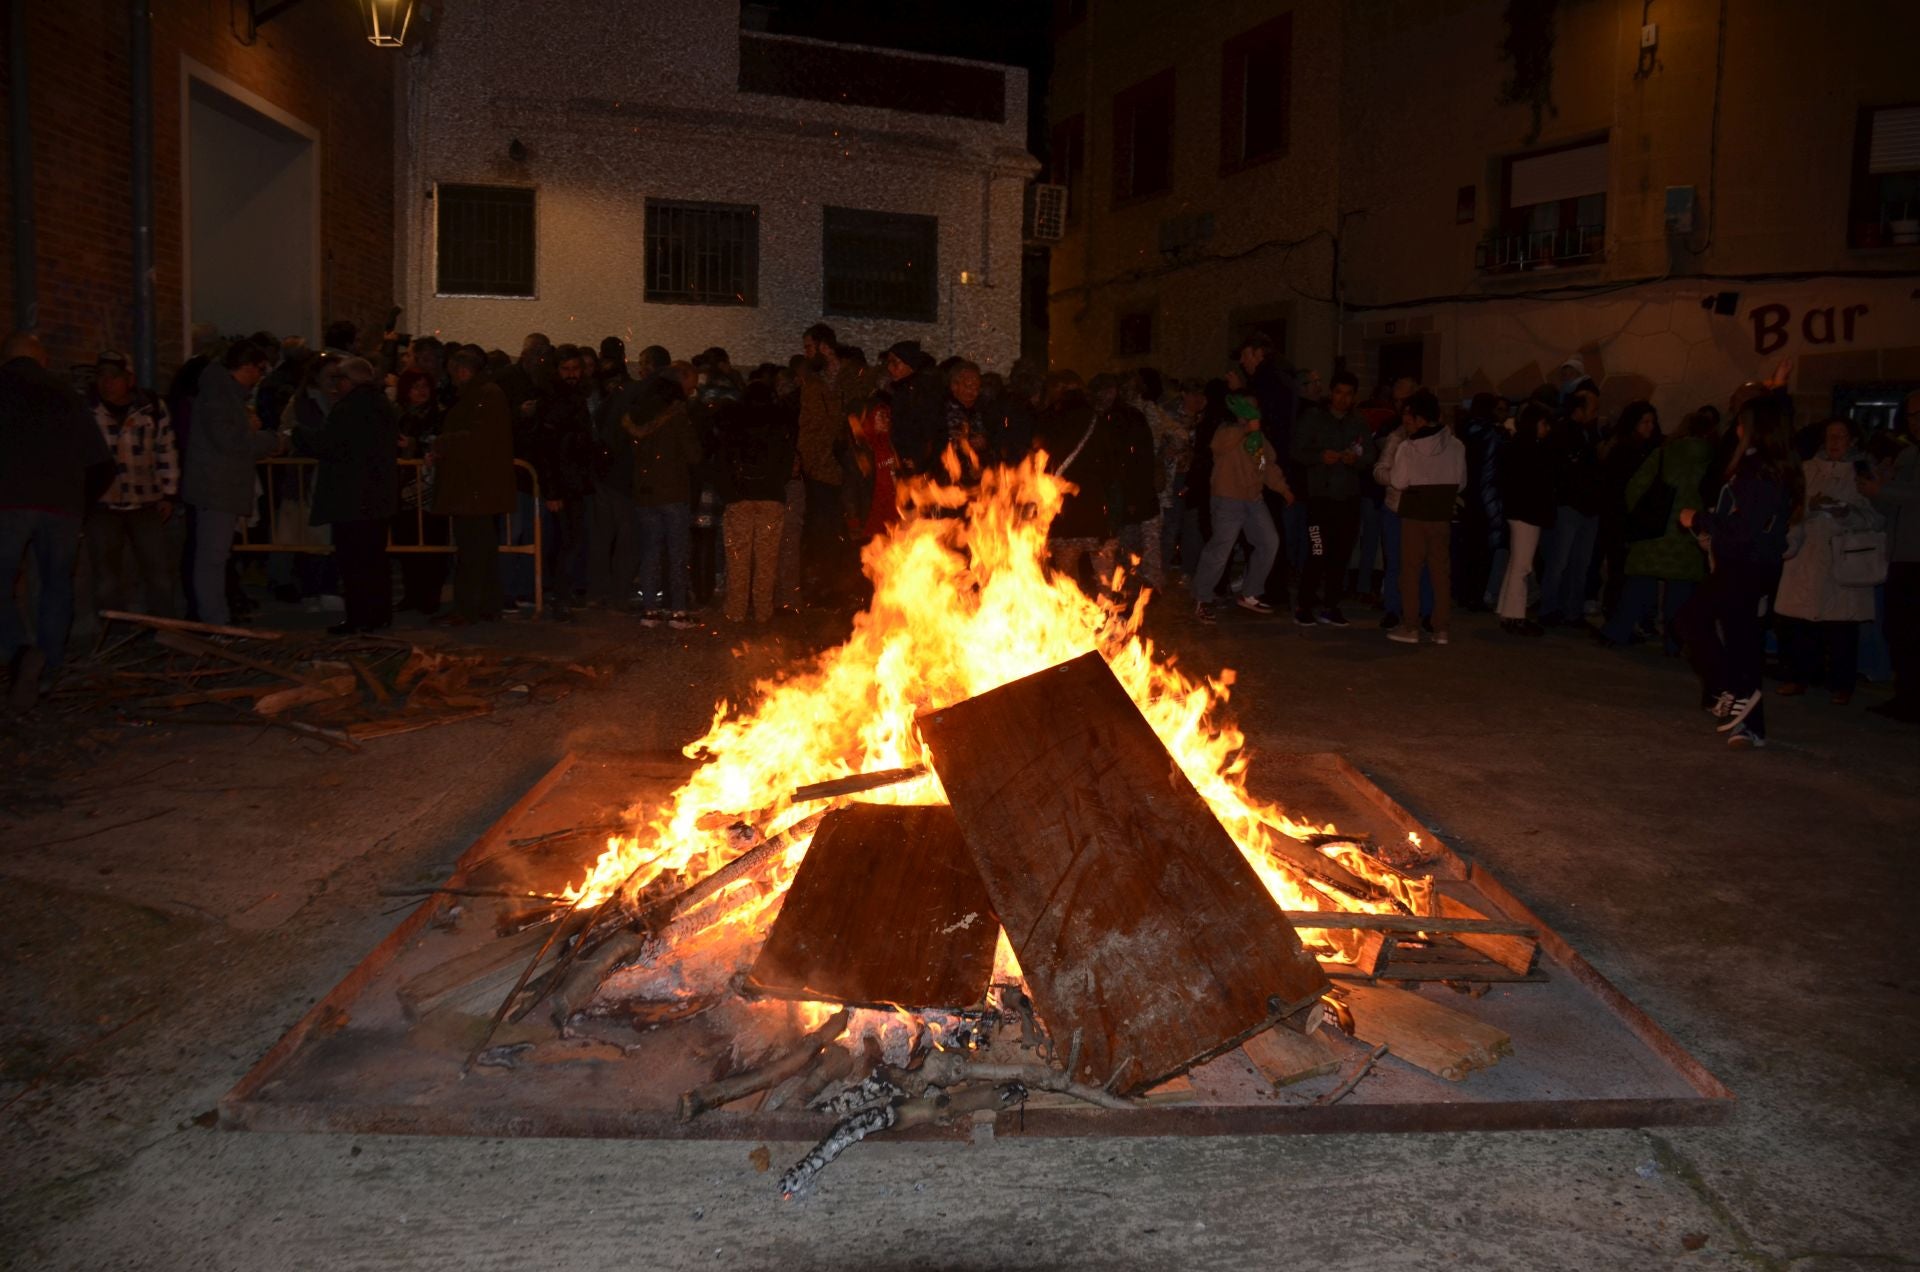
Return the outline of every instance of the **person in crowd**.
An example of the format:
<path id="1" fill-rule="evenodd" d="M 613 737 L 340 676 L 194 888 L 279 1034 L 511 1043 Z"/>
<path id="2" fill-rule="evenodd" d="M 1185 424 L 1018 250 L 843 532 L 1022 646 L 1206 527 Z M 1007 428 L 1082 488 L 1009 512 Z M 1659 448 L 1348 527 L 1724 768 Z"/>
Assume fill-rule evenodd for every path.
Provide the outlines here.
<path id="1" fill-rule="evenodd" d="M 1585 615 L 1588 568 L 1597 543 L 1600 515 L 1606 496 L 1605 476 L 1599 460 L 1599 393 L 1590 383 L 1575 386 L 1567 395 L 1550 439 L 1556 453 L 1557 501 L 1553 526 L 1545 539 L 1539 622 L 1544 627 L 1578 625 Z"/>
<path id="2" fill-rule="evenodd" d="M 985 414 L 991 463 L 1015 467 L 1026 458 L 1032 447 L 1037 414 L 1045 381 L 1045 367 L 1036 359 L 1022 358 L 1015 361 L 1007 376 L 1004 391 L 994 395 Z"/>
<path id="3" fill-rule="evenodd" d="M 1869 708 L 1872 713 L 1906 723 L 1920 722 L 1920 390 L 1903 399 L 1899 422 L 1906 444 L 1866 482 L 1866 491 L 1889 522 L 1889 568 L 1884 588 L 1886 641 L 1896 689 L 1892 701 Z"/>
<path id="4" fill-rule="evenodd" d="M 1466 448 L 1441 421 L 1439 404 L 1433 392 L 1423 389 L 1410 396 L 1404 407 L 1403 440 L 1393 456 L 1386 484 L 1400 522 L 1400 590 L 1403 597 L 1416 594 L 1423 569 L 1431 576 L 1433 595 L 1430 639 L 1435 645 L 1448 645 L 1451 598 L 1450 559 L 1451 524 L 1456 499 L 1466 480 Z M 1423 633 L 1409 624 L 1389 630 L 1388 638 L 1402 643 L 1418 643 Z"/>
<path id="5" fill-rule="evenodd" d="M 1382 561 L 1384 543 L 1383 528 L 1385 490 L 1370 467 L 1361 474 L 1361 522 L 1359 534 L 1356 575 L 1352 590 L 1371 604 L 1381 604 L 1384 598 L 1383 585 L 1395 576 L 1390 566 L 1384 577 L 1374 574 L 1376 564 Z M 1374 442 L 1377 468 L 1379 451 L 1399 427 L 1399 410 L 1397 404 L 1418 387 L 1408 377 L 1394 384 L 1381 384 L 1370 398 L 1356 408 L 1366 422 Z M 1406 393 L 1396 396 L 1397 383 L 1405 383 Z"/>
<path id="6" fill-rule="evenodd" d="M 571 621 L 571 607 L 586 588 L 587 499 L 593 487 L 596 447 L 587 393 L 594 356 L 591 350 L 563 348 L 556 379 L 543 389 L 534 421 L 532 456 L 541 491 L 545 588 L 548 594 L 548 614 L 556 621 Z"/>
<path id="7" fill-rule="evenodd" d="M 1236 541 L 1243 533 L 1253 549 L 1236 604 L 1258 615 L 1272 614 L 1273 608 L 1260 595 L 1263 581 L 1269 577 L 1281 546 L 1279 533 L 1263 495 L 1273 491 L 1286 506 L 1294 501 L 1274 444 L 1265 437 L 1257 401 L 1243 394 L 1229 394 L 1224 401 L 1230 416 L 1215 429 L 1209 442 L 1213 461 L 1210 477 L 1211 534 L 1201 556 L 1194 587 L 1196 620 L 1209 624 L 1217 621 L 1212 601 Z"/>
<path id="8" fill-rule="evenodd" d="M 102 352 L 96 360 L 92 415 L 116 467 L 110 487 L 87 510 L 84 527 L 97 607 L 171 616 L 173 587 L 165 533 L 179 489 L 179 459 L 166 405 L 158 396 L 137 387 L 129 356 L 118 352 Z M 126 556 L 131 552 L 135 567 L 130 576 L 126 568 Z"/>
<path id="9" fill-rule="evenodd" d="M 887 349 L 884 364 L 893 406 L 893 445 L 903 473 L 910 475 L 927 471 L 945 435 L 945 406 L 946 388 L 931 357 L 923 352 L 917 341 L 904 340 Z"/>
<path id="10" fill-rule="evenodd" d="M 1661 636 L 1669 656 L 1681 652 L 1674 619 L 1706 575 L 1706 558 L 1694 536 L 1680 525 L 1680 513 L 1701 508 L 1700 488 L 1713 452 L 1718 413 L 1702 410 L 1688 414 L 1679 431 L 1646 457 L 1622 490 L 1624 555 L 1621 593 L 1598 637 L 1604 645 L 1623 647 L 1659 608 Z"/>
<path id="11" fill-rule="evenodd" d="M 1253 331 L 1244 336 L 1233 353 L 1234 370 L 1239 373 L 1261 416 L 1261 432 L 1280 457 L 1283 482 L 1290 490 L 1300 488 L 1304 481 L 1291 459 L 1293 426 L 1299 409 L 1295 380 L 1278 365 L 1272 340 L 1263 332 Z M 1274 525 L 1281 538 L 1280 550 L 1273 557 L 1267 578 L 1259 584 L 1258 594 L 1270 608 L 1286 609 L 1290 585 L 1305 563 L 1305 507 L 1289 497 L 1283 499 L 1278 491 L 1268 487 L 1262 493 Z"/>
<path id="12" fill-rule="evenodd" d="M 700 438 L 692 418 L 683 380 L 666 379 L 648 402 L 654 409 L 650 415 L 638 417 L 630 413 L 622 418 L 622 426 L 634 439 L 634 496 L 638 511 L 641 547 L 639 577 L 643 626 L 659 626 L 662 622 L 679 631 L 694 628 L 690 612 L 691 503 L 694 475 L 703 458 Z M 725 374 L 710 361 L 708 375 L 717 381 Z"/>
<path id="13" fill-rule="evenodd" d="M 1859 447 L 1858 429 L 1850 419 L 1835 417 L 1825 422 L 1821 451 L 1801 463 L 1806 504 L 1798 539 L 1784 563 L 1775 601 L 1787 677 L 1775 690 L 1780 696 L 1797 696 L 1818 680 L 1823 661 L 1831 702 L 1843 706 L 1851 701 L 1857 679 L 1860 626 L 1874 619 L 1874 588 L 1880 580 L 1858 581 L 1841 568 L 1836 555 L 1851 545 L 1843 537 L 1853 532 L 1882 530 L 1885 521 L 1867 496 L 1872 471 Z"/>
<path id="14" fill-rule="evenodd" d="M 1340 606 L 1349 562 L 1358 536 L 1361 498 L 1360 473 L 1371 469 L 1377 455 L 1371 431 L 1356 406 L 1358 378 L 1344 369 L 1333 376 L 1327 405 L 1312 405 L 1303 410 L 1293 430 L 1292 454 L 1296 469 L 1304 472 L 1308 554 L 1298 590 L 1295 620 L 1301 626 L 1325 625 L 1344 627 L 1349 624 Z"/>
<path id="15" fill-rule="evenodd" d="M 1678 616 L 1685 650 L 1702 684 L 1704 706 L 1717 718 L 1731 748 L 1762 748 L 1767 740 L 1761 677 L 1764 658 L 1765 612 L 1778 584 L 1791 528 L 1803 508 L 1804 476 L 1790 449 L 1791 403 L 1783 393 L 1768 391 L 1744 403 L 1735 414 L 1734 433 L 1740 441 L 1723 487 L 1711 508 L 1680 511 L 1681 524 L 1699 536 L 1711 560 L 1709 576 Z"/>
<path id="16" fill-rule="evenodd" d="M 1154 436 L 1145 415 L 1121 398 L 1119 376 L 1101 373 L 1089 381 L 1088 397 L 1097 419 L 1097 437 L 1106 444 L 1115 461 L 1106 501 L 1116 534 L 1116 550 L 1123 548 L 1142 561 L 1141 574 L 1149 586 L 1162 587 L 1158 558 L 1158 528 L 1149 524 L 1158 511 Z M 1111 584 L 1111 569 L 1102 578 Z M 1149 538 L 1154 541 L 1151 549 L 1146 545 Z"/>
<path id="17" fill-rule="evenodd" d="M 338 573 L 333 555 L 324 551 L 301 551 L 296 549 L 323 549 L 331 542 L 329 529 L 311 522 L 308 483 L 298 466 L 277 464 L 259 474 L 273 508 L 269 523 L 271 543 L 290 550 L 272 552 L 267 556 L 269 582 L 276 600 L 286 603 L 303 603 L 309 613 L 322 613 L 339 595 Z M 286 438 L 302 425 L 318 431 L 340 393 L 336 375 L 343 356 L 329 351 L 289 358 L 300 366 L 294 392 L 283 399 L 278 415 L 259 413 L 264 428 L 276 428 Z M 246 610 L 235 603 L 240 591 L 231 567 L 227 586 L 230 608 L 241 614 Z M 256 390 L 256 407 L 261 400 Z"/>
<path id="18" fill-rule="evenodd" d="M 1504 449 L 1498 481 L 1501 500 L 1506 514 L 1510 550 L 1496 608 L 1503 630 L 1516 634 L 1539 637 L 1544 629 L 1528 617 L 1529 586 L 1542 533 L 1553 526 L 1557 513 L 1555 456 L 1550 440 L 1553 423 L 1552 411 L 1540 400 L 1530 400 L 1519 409 L 1514 435 Z"/>
<path id="19" fill-rule="evenodd" d="M 85 514 L 116 479 L 115 458 L 79 396 L 48 371 L 49 355 L 39 339 L 29 332 L 14 332 L 0 342 L 0 655 L 11 667 L 10 708 L 27 712 L 59 676 L 74 610 L 73 578 Z M 15 594 L 23 559 L 30 549 L 39 581 L 33 636 L 28 638 Z"/>
<path id="20" fill-rule="evenodd" d="M 1115 435 L 1103 429 L 1077 372 L 1061 371 L 1049 375 L 1045 392 L 1046 405 L 1037 424 L 1035 446 L 1047 453 L 1047 470 L 1073 484 L 1049 530 L 1049 553 L 1053 570 L 1079 582 L 1081 563 L 1091 557 L 1096 590 L 1105 588 L 1112 579 L 1118 545 L 1109 502 L 1121 465 Z M 896 401 L 894 424 L 897 439 L 899 413 Z"/>
<path id="21" fill-rule="evenodd" d="M 1649 458 L 1662 448 L 1663 436 L 1657 409 L 1645 399 L 1637 399 L 1623 407 L 1616 421 L 1613 435 L 1600 446 L 1601 499 L 1596 552 L 1589 576 L 1595 570 L 1603 570 L 1600 598 L 1601 613 L 1610 616 L 1617 608 L 1625 579 L 1625 559 L 1630 546 L 1626 536 L 1627 501 L 1625 495 L 1628 485 Z"/>
<path id="22" fill-rule="evenodd" d="M 1417 596 L 1404 597 L 1400 588 L 1402 534 L 1397 495 L 1391 489 L 1390 476 L 1395 456 L 1408 437 L 1407 404 L 1420 388 L 1409 376 L 1395 380 L 1391 396 L 1393 419 L 1384 434 L 1377 432 L 1377 453 L 1371 475 L 1381 491 L 1380 544 L 1383 567 L 1381 586 L 1382 629 L 1390 631 L 1400 626 L 1403 620 L 1405 603 L 1410 600 L 1415 604 L 1421 630 L 1430 630 L 1434 603 L 1431 571 L 1420 574 Z"/>
<path id="23" fill-rule="evenodd" d="M 829 376 L 837 371 L 832 329 L 818 323 L 803 333 L 801 366 L 798 383 L 798 457 L 805 490 L 802 548 L 803 587 L 818 602 L 834 601 L 849 587 L 850 561 L 843 506 L 843 458 L 847 445 L 845 404 Z"/>
<path id="24" fill-rule="evenodd" d="M 1192 456 L 1181 496 L 1187 520 L 1194 530 L 1196 544 L 1189 573 L 1190 592 L 1197 604 L 1222 599 L 1213 594 L 1203 595 L 1197 590 L 1200 565 L 1212 536 L 1211 482 L 1214 461 L 1211 443 L 1221 426 L 1238 420 L 1227 404 L 1230 392 L 1226 378 L 1214 378 L 1201 385 L 1201 404 L 1195 416 L 1192 438 Z M 1233 546 L 1229 544 L 1227 550 L 1230 556 Z M 1226 575 L 1223 563 L 1222 578 Z"/>
<path id="25" fill-rule="evenodd" d="M 1121 378 L 1117 408 L 1136 414 L 1146 425 L 1145 433 L 1136 435 L 1128 453 L 1132 458 L 1138 451 L 1140 491 L 1136 492 L 1136 511 L 1148 512 L 1122 526 L 1122 549 L 1138 558 L 1141 577 L 1156 591 L 1165 589 L 1168 567 L 1164 512 L 1168 493 L 1165 455 L 1174 426 L 1172 415 L 1163 404 L 1165 381 L 1156 367 L 1142 367 Z M 1149 505 L 1138 500 L 1149 480 L 1154 494 Z"/>
<path id="26" fill-rule="evenodd" d="M 1153 401 L 1159 408 L 1160 429 L 1156 453 L 1160 536 L 1160 562 L 1164 585 L 1178 575 L 1191 576 L 1197 564 L 1198 545 L 1188 550 L 1183 492 L 1193 458 L 1193 427 L 1205 399 L 1199 381 L 1184 381 L 1174 384 L 1172 394 L 1165 394 L 1165 383 L 1152 399 L 1145 396 L 1148 386 L 1144 383 L 1139 391 L 1142 401 Z"/>
<path id="27" fill-rule="evenodd" d="M 1558 403 L 1563 406 L 1569 403 L 1575 391 L 1582 386 L 1594 383 L 1587 373 L 1583 356 L 1576 353 L 1567 357 L 1556 371 L 1555 391 Z"/>
<path id="28" fill-rule="evenodd" d="M 705 367 L 696 373 L 696 384 L 686 403 L 700 457 L 689 470 L 689 592 L 692 606 L 704 608 L 712 601 L 724 561 L 721 485 L 715 467 L 723 418 L 741 402 L 748 381 L 742 379 L 724 356 L 707 359 Z M 797 428 L 797 396 L 779 397 L 777 368 L 763 363 L 749 378 L 774 389 L 776 401 Z"/>
<path id="29" fill-rule="evenodd" d="M 637 505 L 633 501 L 633 442 L 619 422 L 628 414 L 647 419 L 653 412 L 652 401 L 673 362 L 667 350 L 657 344 L 644 347 L 635 359 L 633 378 L 623 381 L 608 380 L 593 416 L 595 451 L 593 493 L 589 500 L 588 555 L 588 594 L 602 605 L 624 604 L 632 599 L 640 554 Z"/>
<path id="30" fill-rule="evenodd" d="M 731 623 L 745 622 L 750 610 L 756 623 L 767 625 L 773 618 L 787 479 L 795 466 L 794 438 L 772 386 L 763 380 L 748 384 L 742 401 L 722 414 L 716 467 L 725 504 L 723 523 L 726 560 L 725 618 Z"/>
<path id="31" fill-rule="evenodd" d="M 452 403 L 453 397 L 447 373 L 446 362 L 449 350 L 440 339 L 429 335 L 415 337 L 408 346 L 408 369 L 424 376 L 431 385 L 437 403 L 443 410 Z"/>
<path id="32" fill-rule="evenodd" d="M 501 540 L 497 518 L 511 514 L 516 504 L 512 414 L 504 391 L 487 376 L 487 356 L 465 347 L 448 358 L 449 374 L 458 397 L 443 421 L 432 450 L 434 470 L 433 512 L 450 518 L 450 533 L 455 549 L 452 613 L 435 617 L 436 624 L 461 625 L 497 618 L 505 602 L 499 566 Z"/>
<path id="33" fill-rule="evenodd" d="M 416 365 L 397 376 L 395 394 L 399 414 L 399 458 L 414 461 L 427 459 L 446 415 L 433 374 Z M 419 463 L 408 463 L 399 472 L 398 509 L 392 522 L 392 542 L 398 546 L 445 546 L 451 543 L 445 519 L 423 515 L 432 506 L 433 468 Z M 397 608 L 430 617 L 438 612 L 450 565 L 448 554 L 430 551 L 399 553 L 402 596 Z"/>
<path id="34" fill-rule="evenodd" d="M 980 368 L 971 361 L 960 359 L 947 372 L 947 391 L 944 403 L 944 427 L 934 472 L 952 483 L 968 489 L 978 486 L 980 471 L 992 461 L 982 399 L 983 381 Z"/>
<path id="35" fill-rule="evenodd" d="M 1455 524 L 1453 562 L 1455 603 L 1471 611 L 1485 612 L 1490 606 L 1487 598 L 1491 583 L 1493 563 L 1506 544 L 1507 530 L 1504 509 L 1499 496 L 1498 477 L 1501 447 L 1508 437 L 1498 418 L 1502 401 L 1496 394 L 1481 391 L 1470 400 L 1459 433 L 1466 453 L 1468 477 L 1462 496 L 1460 516 Z"/>
<path id="36" fill-rule="evenodd" d="M 235 617 L 228 604 L 227 573 L 236 534 L 254 508 L 255 462 L 284 450 L 283 435 L 271 428 L 264 428 L 248 399 L 268 370 L 269 354 L 245 339 L 229 346 L 218 363 L 204 368 L 195 397 L 193 440 L 186 454 L 180 492 L 194 517 L 191 617 L 216 625 L 229 624 Z"/>
<path id="37" fill-rule="evenodd" d="M 885 393 L 874 395 L 849 414 L 848 425 L 852 442 L 847 459 L 847 480 L 843 488 L 851 498 L 848 506 L 849 528 L 857 541 L 864 545 L 896 523 L 900 518 L 895 481 L 899 464 L 891 442 L 891 402 Z"/>
<path id="38" fill-rule="evenodd" d="M 312 488 L 311 524 L 330 527 L 345 608 L 344 621 L 328 629 L 333 635 L 348 635 L 390 628 L 392 617 L 392 579 L 387 544 L 390 525 L 398 506 L 399 420 L 371 363 L 360 357 L 341 358 L 330 380 L 337 398 L 321 421 L 295 427 L 291 439 L 295 453 L 318 460 Z"/>

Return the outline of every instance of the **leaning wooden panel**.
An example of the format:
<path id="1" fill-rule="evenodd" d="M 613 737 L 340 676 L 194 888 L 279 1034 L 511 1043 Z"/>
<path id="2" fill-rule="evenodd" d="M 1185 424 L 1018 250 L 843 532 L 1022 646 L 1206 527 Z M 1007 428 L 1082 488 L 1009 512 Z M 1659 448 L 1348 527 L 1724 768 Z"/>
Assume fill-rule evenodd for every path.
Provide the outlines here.
<path id="1" fill-rule="evenodd" d="M 1038 1008 L 1063 1053 L 1076 1030 L 1082 1041 L 1080 1080 L 1139 1093 L 1234 1045 L 1275 1018 L 1313 1002 L 1329 984 L 1245 859 L 1097 653 L 1092 653 L 919 718 L 920 727 L 989 895 L 1005 927 Z"/>
<path id="2" fill-rule="evenodd" d="M 780 913 L 748 977 L 756 993 L 866 1006 L 965 1007 L 982 1001 L 991 978 L 998 923 L 950 807 L 853 804 L 824 818 L 782 902 Z"/>

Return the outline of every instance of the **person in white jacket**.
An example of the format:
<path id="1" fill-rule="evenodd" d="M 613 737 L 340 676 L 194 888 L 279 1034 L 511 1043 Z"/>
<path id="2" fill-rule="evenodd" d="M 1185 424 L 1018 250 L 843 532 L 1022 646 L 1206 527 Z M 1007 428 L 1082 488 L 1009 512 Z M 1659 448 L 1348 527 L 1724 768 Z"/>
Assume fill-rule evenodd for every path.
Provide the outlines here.
<path id="1" fill-rule="evenodd" d="M 1451 597 L 1449 546 L 1454 504 L 1467 476 L 1465 448 L 1440 421 L 1440 407 L 1433 392 L 1423 389 L 1412 395 L 1403 406 L 1402 425 L 1405 436 L 1393 453 L 1386 486 L 1388 503 L 1397 508 L 1401 528 L 1400 591 L 1403 598 L 1417 596 L 1421 570 L 1426 569 L 1431 576 L 1434 596 L 1431 640 L 1438 645 L 1447 645 Z M 1389 639 L 1402 643 L 1419 643 L 1420 628 L 1404 623 L 1388 632 Z"/>
<path id="2" fill-rule="evenodd" d="M 1802 694 L 1817 677 L 1824 656 L 1827 683 L 1834 704 L 1850 702 L 1856 679 L 1860 622 L 1874 619 L 1874 585 L 1842 582 L 1834 570 L 1836 538 L 1849 532 L 1880 529 L 1885 523 L 1861 488 L 1869 473 L 1865 459 L 1856 449 L 1855 424 L 1837 417 L 1825 425 L 1822 450 L 1802 465 L 1806 488 L 1806 514 L 1796 535 L 1801 544 L 1785 563 L 1773 608 L 1782 620 L 1781 633 L 1789 676 L 1775 691 L 1784 697 Z"/>

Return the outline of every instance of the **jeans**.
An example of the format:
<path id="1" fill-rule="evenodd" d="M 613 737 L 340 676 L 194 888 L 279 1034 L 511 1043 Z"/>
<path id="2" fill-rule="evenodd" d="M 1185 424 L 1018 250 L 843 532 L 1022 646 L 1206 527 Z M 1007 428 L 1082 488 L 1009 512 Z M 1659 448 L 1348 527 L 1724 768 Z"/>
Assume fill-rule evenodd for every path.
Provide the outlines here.
<path id="1" fill-rule="evenodd" d="M 640 555 L 638 590 L 643 611 L 685 613 L 689 608 L 691 525 L 691 508 L 683 501 L 666 504 L 639 506 Z"/>
<path id="2" fill-rule="evenodd" d="M 1580 513 L 1567 505 L 1557 508 L 1555 524 L 1546 536 L 1540 612 L 1543 620 L 1560 619 L 1576 623 L 1583 616 L 1589 565 L 1596 546 L 1599 524 L 1598 516 Z"/>
<path id="3" fill-rule="evenodd" d="M 1280 548 L 1280 536 L 1263 500 L 1237 500 L 1214 496 L 1210 502 L 1212 533 L 1201 556 L 1192 594 L 1199 603 L 1209 603 L 1219 583 L 1236 540 L 1243 533 L 1254 549 L 1242 585 L 1242 595 L 1259 596 L 1262 580 L 1267 579 L 1275 564 Z"/>
<path id="4" fill-rule="evenodd" d="M 23 556 L 31 547 L 39 590 L 34 641 L 50 670 L 61 666 L 74 609 L 74 576 L 81 536 L 81 518 L 38 510 L 0 509 L 0 655 L 10 661 L 28 641 L 14 592 Z"/>
<path id="5" fill-rule="evenodd" d="M 630 494 L 610 488 L 601 488 L 588 498 L 588 588 L 593 597 L 603 601 L 625 601 L 631 597 L 639 559 L 637 508 Z"/>
<path id="6" fill-rule="evenodd" d="M 1384 562 L 1381 590 L 1384 615 L 1398 618 L 1404 615 L 1401 598 L 1402 521 L 1397 511 L 1382 506 L 1380 533 Z M 1426 618 L 1432 616 L 1435 600 L 1431 570 L 1422 573 L 1419 588 L 1419 617 Z"/>
<path id="7" fill-rule="evenodd" d="M 1760 566 L 1738 562 L 1721 563 L 1679 613 L 1679 624 L 1688 658 L 1701 681 L 1704 701 L 1709 703 L 1724 691 L 1740 699 L 1759 691 L 1764 661 L 1765 620 L 1762 612 L 1778 585 L 1780 565 Z M 1744 721 L 1747 731 L 1765 737 L 1764 701 Z"/>
<path id="8" fill-rule="evenodd" d="M 1806 685 L 1818 682 L 1823 662 L 1828 690 L 1834 694 L 1852 694 L 1858 675 L 1859 621 L 1813 621 L 1783 616 L 1780 623 L 1783 648 L 1791 681 Z"/>
<path id="9" fill-rule="evenodd" d="M 199 621 L 217 625 L 229 624 L 231 617 L 226 587 L 227 568 L 236 532 L 242 519 L 238 514 L 197 507 L 192 567 L 193 593 L 197 605 Z"/>
<path id="10" fill-rule="evenodd" d="M 1375 591 L 1373 582 L 1376 563 L 1381 549 L 1384 506 L 1380 500 L 1364 497 L 1360 501 L 1360 524 L 1358 541 L 1356 591 L 1365 594 Z"/>
<path id="11" fill-rule="evenodd" d="M 1675 620 L 1680 610 L 1691 597 L 1698 585 L 1691 580 L 1666 580 L 1664 603 L 1660 604 L 1659 592 L 1663 581 L 1652 576 L 1624 576 L 1620 598 L 1602 630 L 1602 635 L 1616 644 L 1624 645 L 1630 643 L 1638 626 L 1654 614 L 1657 603 L 1661 612 L 1661 627 L 1667 652 L 1674 653 L 1679 649 Z"/>
<path id="12" fill-rule="evenodd" d="M 1307 500 L 1306 563 L 1301 573 L 1296 602 L 1297 608 L 1305 612 L 1317 603 L 1327 608 L 1337 608 L 1344 592 L 1348 564 L 1359 529 L 1360 513 L 1358 499 L 1331 499 L 1316 497 Z"/>
<path id="13" fill-rule="evenodd" d="M 95 505 L 85 518 L 85 537 L 92 573 L 95 608 L 103 609 L 137 610 L 159 616 L 172 616 L 172 584 L 165 532 L 165 520 L 158 505 L 149 505 L 131 509 L 111 509 Z M 130 577 L 125 568 L 127 551 L 131 550 L 135 569 Z"/>

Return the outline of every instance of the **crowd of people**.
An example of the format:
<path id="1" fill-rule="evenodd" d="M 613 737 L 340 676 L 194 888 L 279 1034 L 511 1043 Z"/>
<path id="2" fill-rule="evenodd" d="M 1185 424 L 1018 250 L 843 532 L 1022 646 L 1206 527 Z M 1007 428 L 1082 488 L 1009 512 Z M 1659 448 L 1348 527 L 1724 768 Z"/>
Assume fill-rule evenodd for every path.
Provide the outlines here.
<path id="1" fill-rule="evenodd" d="M 1601 393 L 1577 355 L 1523 401 L 1480 392 L 1449 412 L 1433 391 L 1405 378 L 1366 394 L 1352 373 L 1301 377 L 1282 368 L 1265 336 L 1248 335 L 1216 377 L 1171 381 L 1149 368 L 1089 379 L 1023 358 L 1002 374 L 901 341 L 874 359 L 816 323 L 787 360 L 738 368 L 723 348 L 680 361 L 656 344 L 632 356 L 615 336 L 589 348 L 528 335 L 518 353 L 386 331 L 374 340 L 336 322 L 317 351 L 270 335 L 205 339 L 162 396 L 137 385 L 125 355 L 101 353 L 86 402 L 52 374 L 31 335 L 9 337 L 0 369 L 0 594 L 9 597 L 29 549 L 41 582 L 36 632 L 29 639 L 12 604 L 1 618 L 17 704 L 58 673 L 73 613 L 73 569 L 84 541 L 97 605 L 241 623 L 252 609 L 232 549 L 267 526 L 270 585 L 278 599 L 340 608 L 336 634 L 383 629 L 397 606 L 451 625 L 487 622 L 536 602 L 564 622 L 579 605 L 632 606 L 644 625 L 689 628 L 718 595 L 726 622 L 767 624 L 781 611 L 860 599 L 859 548 L 901 516 L 900 483 L 918 475 L 958 488 L 1036 451 L 1074 486 L 1049 531 L 1051 564 L 1091 590 L 1184 588 L 1195 620 L 1215 624 L 1222 605 L 1311 627 L 1346 628 L 1352 598 L 1378 607 L 1387 640 L 1446 646 L 1455 609 L 1497 612 L 1501 631 L 1527 639 L 1571 627 L 1615 648 L 1646 639 L 1690 660 L 1731 744 L 1765 745 L 1761 681 L 1768 642 L 1778 643 L 1785 695 L 1823 684 L 1836 704 L 1851 699 L 1863 650 L 1896 673 L 1892 717 L 1919 720 L 1920 494 L 1920 393 L 1903 404 L 1903 427 L 1867 438 L 1839 417 L 1796 429 L 1783 370 L 1667 428 L 1646 400 L 1604 417 Z M 310 489 L 299 466 L 259 465 L 274 455 L 313 459 Z M 540 568 L 501 546 L 540 544 Z"/>

